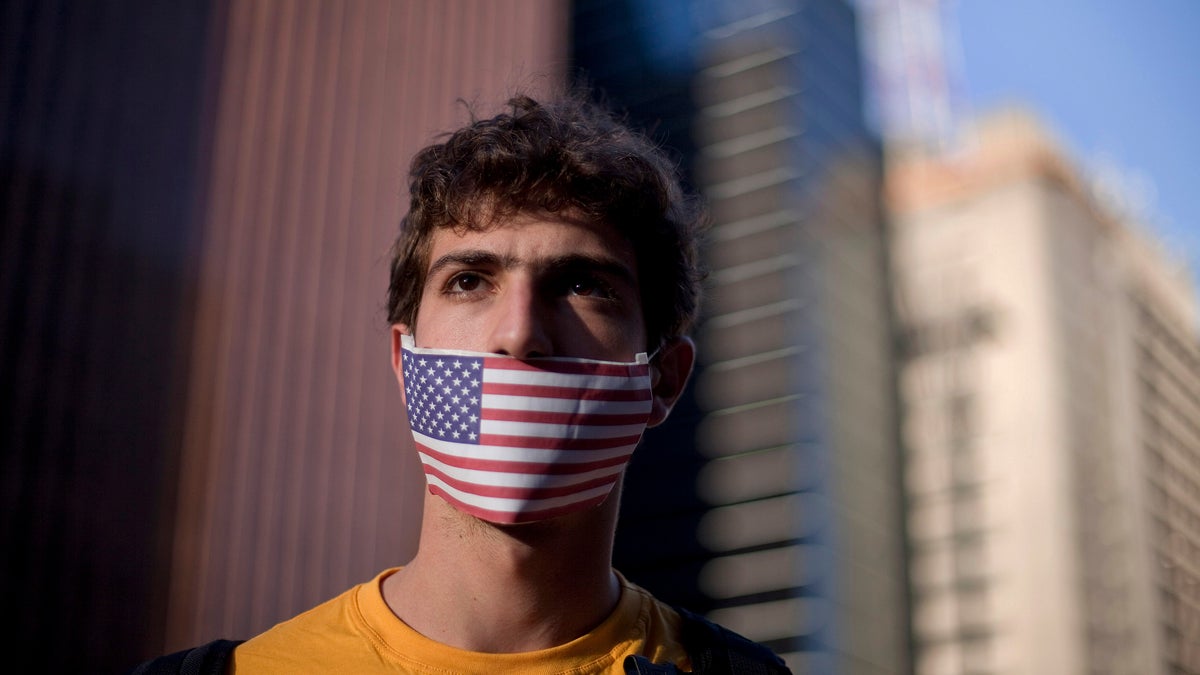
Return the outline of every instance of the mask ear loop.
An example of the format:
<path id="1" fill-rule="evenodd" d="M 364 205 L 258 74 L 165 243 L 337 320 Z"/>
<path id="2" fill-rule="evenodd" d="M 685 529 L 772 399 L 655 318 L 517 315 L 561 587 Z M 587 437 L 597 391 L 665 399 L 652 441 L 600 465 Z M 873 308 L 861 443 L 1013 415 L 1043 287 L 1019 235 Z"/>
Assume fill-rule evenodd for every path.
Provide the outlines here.
<path id="1" fill-rule="evenodd" d="M 638 364 L 648 364 L 652 362 L 661 351 L 662 347 L 660 346 L 647 355 L 643 352 L 636 355 L 635 359 Z"/>

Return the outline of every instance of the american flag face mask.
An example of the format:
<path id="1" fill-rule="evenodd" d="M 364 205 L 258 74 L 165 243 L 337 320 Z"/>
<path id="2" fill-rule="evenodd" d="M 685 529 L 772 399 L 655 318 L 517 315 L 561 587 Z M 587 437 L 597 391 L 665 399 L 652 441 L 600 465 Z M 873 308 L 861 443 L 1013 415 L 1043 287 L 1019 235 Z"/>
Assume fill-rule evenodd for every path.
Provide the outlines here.
<path id="1" fill-rule="evenodd" d="M 580 511 L 602 503 L 625 468 L 646 427 L 652 404 L 648 356 L 640 352 L 631 363 L 552 357 L 525 359 L 479 352 L 417 348 L 411 336 L 402 336 L 402 361 L 407 414 L 430 491 L 462 511 L 491 522 L 505 524 L 532 522 Z"/>

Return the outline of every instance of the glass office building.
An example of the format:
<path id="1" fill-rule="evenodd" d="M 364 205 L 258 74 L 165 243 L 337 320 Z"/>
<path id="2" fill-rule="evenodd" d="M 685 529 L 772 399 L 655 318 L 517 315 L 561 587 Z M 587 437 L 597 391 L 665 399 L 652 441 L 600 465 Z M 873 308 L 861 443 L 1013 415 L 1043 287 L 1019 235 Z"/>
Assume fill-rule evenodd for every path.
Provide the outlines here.
<path id="1" fill-rule="evenodd" d="M 713 220 L 705 250 L 710 272 L 698 341 L 701 361 L 689 395 L 667 427 L 649 437 L 626 481 L 625 514 L 618 540 L 618 567 L 662 596 L 706 610 L 711 617 L 778 650 L 797 672 L 907 672 L 909 668 L 901 484 L 884 224 L 880 206 L 881 149 L 864 121 L 858 38 L 853 7 L 839 0 L 805 2 L 578 2 L 572 19 L 576 72 L 678 155 L 688 177 L 706 195 Z M 643 479 L 638 465 L 660 464 Z"/>

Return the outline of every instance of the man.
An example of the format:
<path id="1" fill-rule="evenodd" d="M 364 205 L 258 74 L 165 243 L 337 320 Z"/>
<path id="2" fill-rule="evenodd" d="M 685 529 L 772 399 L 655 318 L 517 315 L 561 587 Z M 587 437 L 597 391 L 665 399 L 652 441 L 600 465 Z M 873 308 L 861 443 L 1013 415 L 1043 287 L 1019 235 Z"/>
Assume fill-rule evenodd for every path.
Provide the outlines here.
<path id="1" fill-rule="evenodd" d="M 611 559 L 624 468 L 645 427 L 663 423 L 689 378 L 695 347 L 686 334 L 696 314 L 701 276 L 696 249 L 701 210 L 682 190 L 670 161 L 646 140 L 588 104 L 573 99 L 546 104 L 518 96 L 503 115 L 475 122 L 416 155 L 411 166 L 411 206 L 394 249 L 389 294 L 392 363 L 428 482 L 419 548 L 412 560 L 238 646 L 227 661 L 234 672 L 601 673 L 693 671 L 715 663 L 725 671 L 786 672 L 778 658 L 746 640 L 660 602 L 613 571 Z"/>

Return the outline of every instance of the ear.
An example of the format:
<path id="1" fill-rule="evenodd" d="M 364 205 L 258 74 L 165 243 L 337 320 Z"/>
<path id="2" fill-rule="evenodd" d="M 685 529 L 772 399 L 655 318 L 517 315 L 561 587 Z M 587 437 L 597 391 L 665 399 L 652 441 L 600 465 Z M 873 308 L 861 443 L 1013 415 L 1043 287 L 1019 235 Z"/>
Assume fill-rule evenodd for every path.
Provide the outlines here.
<path id="1" fill-rule="evenodd" d="M 406 324 L 398 323 L 391 326 L 391 363 L 399 386 L 402 402 L 406 405 L 405 391 L 403 375 L 402 350 L 401 335 L 411 335 L 409 328 Z"/>
<path id="2" fill-rule="evenodd" d="M 653 405 L 647 426 L 653 427 L 662 423 L 668 416 L 678 398 L 684 390 L 693 368 L 695 357 L 695 346 L 693 341 L 684 335 L 667 341 L 651 361 L 651 380 Z"/>

